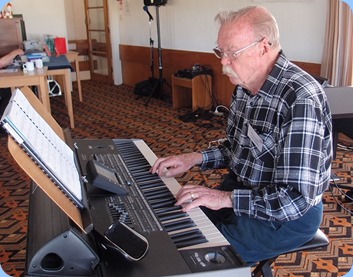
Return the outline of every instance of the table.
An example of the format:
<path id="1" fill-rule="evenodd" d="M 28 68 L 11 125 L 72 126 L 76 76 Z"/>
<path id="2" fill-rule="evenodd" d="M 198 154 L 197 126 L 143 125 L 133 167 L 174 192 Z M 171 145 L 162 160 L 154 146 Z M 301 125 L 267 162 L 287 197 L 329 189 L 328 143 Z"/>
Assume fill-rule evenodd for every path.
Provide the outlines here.
<path id="1" fill-rule="evenodd" d="M 50 112 L 50 105 L 48 88 L 47 79 L 47 67 L 43 67 L 43 68 L 28 72 L 25 72 L 20 69 L 14 72 L 4 72 L 0 73 L 0 88 L 9 88 L 13 89 L 25 86 L 38 86 L 38 96 L 40 100 L 48 111 Z"/>
<path id="2" fill-rule="evenodd" d="M 74 62 L 75 64 L 75 69 L 77 85 L 78 86 L 79 100 L 81 102 L 83 101 L 81 85 L 80 77 L 79 62 L 79 58 L 78 60 L 79 53 L 75 51 L 68 51 L 66 54 L 67 59 L 71 62 Z"/>
<path id="3" fill-rule="evenodd" d="M 0 73 L 0 88 L 5 88 L 9 87 L 13 89 L 18 87 L 27 86 L 38 86 L 38 96 L 40 100 L 49 112 L 51 112 L 49 93 L 48 89 L 47 76 L 59 76 L 63 80 L 65 103 L 67 107 L 70 123 L 71 128 L 74 128 L 74 120 L 72 99 L 71 90 L 71 78 L 70 73 L 73 69 L 70 63 L 65 55 L 55 57 L 50 57 L 50 61 L 44 63 L 44 67 L 40 69 L 35 68 L 34 71 L 25 72 L 18 68 L 17 71 Z"/>
<path id="4" fill-rule="evenodd" d="M 193 111 L 199 108 L 212 108 L 212 76 L 210 75 L 203 74 L 193 77 L 195 78 L 183 78 L 172 75 L 172 88 L 173 108 L 178 108 L 191 106 Z"/>
<path id="5" fill-rule="evenodd" d="M 353 87 L 325 87 L 324 89 L 327 96 L 331 111 L 332 116 L 333 130 L 333 157 L 336 158 L 336 152 L 338 140 L 338 134 L 341 132 L 353 139 L 353 127 L 352 123 L 353 117 Z"/>

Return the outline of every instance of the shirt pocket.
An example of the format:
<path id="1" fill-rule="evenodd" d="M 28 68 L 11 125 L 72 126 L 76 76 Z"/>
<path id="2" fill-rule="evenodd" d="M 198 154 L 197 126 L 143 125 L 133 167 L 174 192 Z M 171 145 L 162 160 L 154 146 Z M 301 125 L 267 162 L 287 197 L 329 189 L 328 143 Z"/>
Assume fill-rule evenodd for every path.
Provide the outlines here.
<path id="1" fill-rule="evenodd" d="M 272 166 L 274 160 L 277 155 L 277 145 L 275 140 L 273 136 L 273 132 L 268 132 L 270 133 L 266 133 L 258 134 L 262 141 L 262 146 L 260 150 L 259 149 L 257 145 L 250 139 L 250 151 L 253 157 L 262 161 L 265 165 L 266 166 L 270 165 L 267 163 L 271 163 Z"/>

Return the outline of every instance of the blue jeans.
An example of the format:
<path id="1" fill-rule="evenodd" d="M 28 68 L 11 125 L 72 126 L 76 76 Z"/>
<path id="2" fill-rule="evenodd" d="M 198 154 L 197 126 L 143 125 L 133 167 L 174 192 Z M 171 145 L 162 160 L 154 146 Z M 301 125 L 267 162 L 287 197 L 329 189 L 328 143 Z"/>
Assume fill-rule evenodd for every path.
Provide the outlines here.
<path id="1" fill-rule="evenodd" d="M 311 240 L 321 224 L 323 212 L 323 205 L 321 201 L 318 205 L 311 207 L 308 212 L 300 218 L 295 220 L 282 222 L 278 221 L 269 221 L 251 218 L 246 215 L 242 216 L 236 216 L 231 208 L 226 208 L 216 211 L 201 207 L 205 213 L 248 265 L 252 265 L 259 261 L 274 257 L 289 252 Z M 223 190 L 232 190 L 229 186 L 229 176 L 227 176 L 220 189 Z M 234 185 L 234 179 L 232 182 L 233 190 L 240 184 Z"/>

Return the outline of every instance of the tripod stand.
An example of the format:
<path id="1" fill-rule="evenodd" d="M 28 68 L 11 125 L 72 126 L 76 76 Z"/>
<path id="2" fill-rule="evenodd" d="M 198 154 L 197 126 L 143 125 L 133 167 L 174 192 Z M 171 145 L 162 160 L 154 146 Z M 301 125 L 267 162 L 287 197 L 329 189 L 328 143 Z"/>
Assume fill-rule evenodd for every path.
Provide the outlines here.
<path id="1" fill-rule="evenodd" d="M 145 106 L 147 106 L 151 98 L 155 95 L 159 96 L 162 100 L 163 98 L 163 83 L 164 85 L 163 71 L 162 52 L 160 34 L 160 27 L 159 10 L 159 6 L 156 6 L 156 11 L 157 29 L 158 49 L 158 61 L 159 73 L 159 77 L 154 84 L 154 85 L 151 90 L 149 95 L 145 102 Z M 150 39 L 150 44 L 152 40 L 151 55 L 151 64 L 152 78 L 154 79 L 154 65 L 153 44 L 153 40 Z"/>

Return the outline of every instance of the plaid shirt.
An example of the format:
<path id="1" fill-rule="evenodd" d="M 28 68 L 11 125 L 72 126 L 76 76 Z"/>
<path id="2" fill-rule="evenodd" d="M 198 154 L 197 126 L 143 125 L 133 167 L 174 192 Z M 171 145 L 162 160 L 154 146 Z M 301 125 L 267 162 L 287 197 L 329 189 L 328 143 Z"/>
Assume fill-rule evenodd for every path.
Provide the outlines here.
<path id="1" fill-rule="evenodd" d="M 238 86 L 232 96 L 227 129 L 227 140 L 221 146 L 203 151 L 203 162 L 200 169 L 229 167 L 236 175 L 238 180 L 244 185 L 244 189 L 234 189 L 234 211 L 236 215 L 246 215 L 266 220 L 278 220 L 282 221 L 298 219 L 312 206 L 317 204 L 320 200 L 323 192 L 328 188 L 330 179 L 332 154 L 331 134 L 332 130 L 331 115 L 326 96 L 321 86 L 308 74 L 290 62 L 281 52 L 278 60 L 261 89 L 256 95 L 252 95 L 245 89 Z"/>

